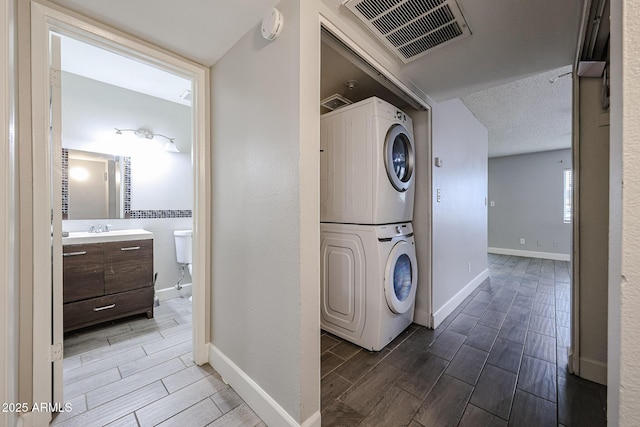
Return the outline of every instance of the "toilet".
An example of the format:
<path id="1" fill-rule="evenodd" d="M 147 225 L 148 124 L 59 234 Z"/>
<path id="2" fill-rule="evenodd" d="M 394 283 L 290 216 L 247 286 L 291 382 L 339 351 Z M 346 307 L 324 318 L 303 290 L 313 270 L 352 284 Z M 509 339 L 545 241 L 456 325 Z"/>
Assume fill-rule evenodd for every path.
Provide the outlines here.
<path id="1" fill-rule="evenodd" d="M 176 259 L 179 264 L 184 264 L 188 265 L 188 270 L 191 275 L 192 273 L 192 230 L 175 230 L 174 235 L 176 251 Z"/>
<path id="2" fill-rule="evenodd" d="M 181 289 L 180 282 L 184 276 L 184 268 L 187 267 L 190 275 L 192 275 L 192 237 L 193 235 L 192 230 L 174 230 L 174 236 L 176 252 L 176 260 L 181 266 L 182 274 L 175 287 L 179 290 Z M 192 298 L 190 295 L 189 299 L 191 302 Z"/>

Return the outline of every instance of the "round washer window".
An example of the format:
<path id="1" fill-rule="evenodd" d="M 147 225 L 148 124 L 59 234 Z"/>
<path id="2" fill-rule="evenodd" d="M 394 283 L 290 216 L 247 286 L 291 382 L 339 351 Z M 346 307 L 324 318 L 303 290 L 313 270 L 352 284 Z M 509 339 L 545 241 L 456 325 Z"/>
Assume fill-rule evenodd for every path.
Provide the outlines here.
<path id="1" fill-rule="evenodd" d="M 395 175 L 403 182 L 407 182 L 410 177 L 409 157 L 411 154 L 408 138 L 403 134 L 399 134 L 394 139 L 392 149 L 392 162 Z"/>
<path id="2" fill-rule="evenodd" d="M 403 254 L 399 256 L 394 268 L 393 279 L 393 284 L 395 295 L 399 301 L 404 302 L 409 296 L 411 292 L 412 282 L 412 272 L 411 261 L 408 255 Z"/>
<path id="3" fill-rule="evenodd" d="M 385 139 L 384 154 L 385 158 L 384 162 L 386 171 L 390 182 L 397 191 L 404 192 L 411 186 L 414 164 L 414 158 L 413 143 L 407 131 L 402 125 L 396 124 L 391 127 L 388 132 Z"/>

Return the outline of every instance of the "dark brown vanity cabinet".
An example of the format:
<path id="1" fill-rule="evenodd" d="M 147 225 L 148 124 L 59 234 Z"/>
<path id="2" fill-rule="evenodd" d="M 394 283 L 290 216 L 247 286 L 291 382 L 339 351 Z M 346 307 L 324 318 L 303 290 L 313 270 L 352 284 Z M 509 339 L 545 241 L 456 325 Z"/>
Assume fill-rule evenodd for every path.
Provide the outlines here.
<path id="1" fill-rule="evenodd" d="M 64 328 L 65 332 L 131 315 L 143 313 L 149 318 L 153 318 L 153 300 L 154 296 L 153 277 L 153 239 L 70 245 L 63 246 L 63 274 Z"/>
<path id="2" fill-rule="evenodd" d="M 102 244 L 83 244 L 81 245 L 69 245 L 63 247 L 63 303 L 68 303 L 104 295 L 104 270 L 103 251 Z"/>

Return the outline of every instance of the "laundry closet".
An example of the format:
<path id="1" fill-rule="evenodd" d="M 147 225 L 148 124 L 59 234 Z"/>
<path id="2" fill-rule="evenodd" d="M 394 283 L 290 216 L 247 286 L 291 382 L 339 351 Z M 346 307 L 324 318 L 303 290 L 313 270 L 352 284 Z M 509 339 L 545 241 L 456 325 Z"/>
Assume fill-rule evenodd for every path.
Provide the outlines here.
<path id="1" fill-rule="evenodd" d="M 321 50 L 320 189 L 320 258 L 321 330 L 371 351 L 380 351 L 414 322 L 431 327 L 430 279 L 431 247 L 430 235 L 431 183 L 429 137 L 429 111 L 404 92 L 327 31 L 323 30 Z"/>

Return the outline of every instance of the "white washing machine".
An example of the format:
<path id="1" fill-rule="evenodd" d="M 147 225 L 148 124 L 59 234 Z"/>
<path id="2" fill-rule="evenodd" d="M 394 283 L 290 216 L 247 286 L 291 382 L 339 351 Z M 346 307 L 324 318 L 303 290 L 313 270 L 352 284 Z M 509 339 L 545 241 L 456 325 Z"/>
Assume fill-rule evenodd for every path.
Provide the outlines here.
<path id="1" fill-rule="evenodd" d="M 418 273 L 413 232 L 411 222 L 378 226 L 325 223 L 321 225 L 321 328 L 368 350 L 377 351 L 382 349 L 412 323 Z"/>
<path id="2" fill-rule="evenodd" d="M 385 224 L 411 221 L 413 216 L 415 154 L 412 121 L 404 112 L 379 98 L 373 97 L 323 115 L 321 121 L 320 217 L 322 222 L 362 224 Z"/>

